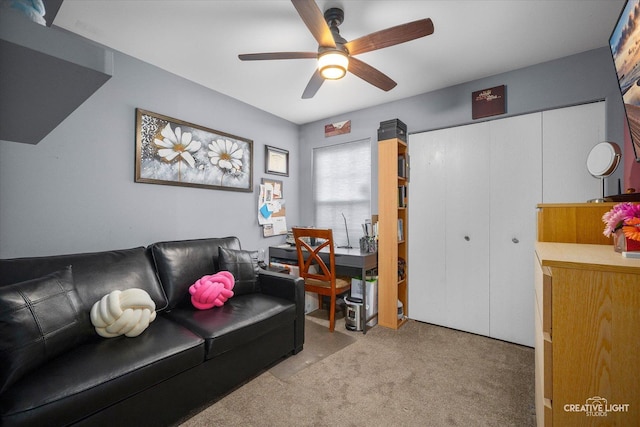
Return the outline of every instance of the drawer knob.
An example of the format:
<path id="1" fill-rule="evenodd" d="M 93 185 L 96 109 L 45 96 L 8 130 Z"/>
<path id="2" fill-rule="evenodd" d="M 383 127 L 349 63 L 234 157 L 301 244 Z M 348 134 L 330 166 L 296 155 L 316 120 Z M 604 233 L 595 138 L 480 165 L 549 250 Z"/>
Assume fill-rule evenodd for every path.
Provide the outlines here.
<path id="1" fill-rule="evenodd" d="M 513 239 L 512 237 L 512 242 L 515 244 L 519 243 L 519 239 L 515 237 Z"/>

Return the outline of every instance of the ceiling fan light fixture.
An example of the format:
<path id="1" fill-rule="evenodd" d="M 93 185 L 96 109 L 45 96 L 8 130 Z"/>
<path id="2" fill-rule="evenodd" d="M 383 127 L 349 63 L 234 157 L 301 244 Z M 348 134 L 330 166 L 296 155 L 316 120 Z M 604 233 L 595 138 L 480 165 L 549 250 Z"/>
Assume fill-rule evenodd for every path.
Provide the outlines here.
<path id="1" fill-rule="evenodd" d="M 318 68 L 321 74 L 325 79 L 336 80 L 343 78 L 346 74 L 349 62 L 349 58 L 345 52 L 337 50 L 330 50 L 319 55 L 318 60 Z"/>

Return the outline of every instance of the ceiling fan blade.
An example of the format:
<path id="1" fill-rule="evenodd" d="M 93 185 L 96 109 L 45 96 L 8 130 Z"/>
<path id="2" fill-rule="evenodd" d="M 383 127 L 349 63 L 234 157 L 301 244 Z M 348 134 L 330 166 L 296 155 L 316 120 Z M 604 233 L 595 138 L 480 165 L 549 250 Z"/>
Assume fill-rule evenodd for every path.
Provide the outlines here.
<path id="1" fill-rule="evenodd" d="M 325 79 L 321 76 L 320 71 L 316 69 L 305 89 L 302 96 L 302 99 L 308 99 L 313 97 L 317 92 L 323 83 Z"/>
<path id="2" fill-rule="evenodd" d="M 330 47 L 335 48 L 336 46 L 330 29 L 324 18 L 323 14 L 317 5 L 314 0 L 291 0 L 298 13 L 320 46 L 325 47 Z"/>
<path id="3" fill-rule="evenodd" d="M 268 60 L 291 59 L 317 59 L 318 54 L 314 52 L 274 52 L 270 53 L 264 53 L 242 54 L 238 55 L 239 59 L 243 61 L 258 60 Z"/>
<path id="4" fill-rule="evenodd" d="M 385 91 L 389 91 L 395 87 L 397 83 L 375 68 L 354 57 L 350 57 L 349 62 L 348 71 L 371 84 Z"/>
<path id="5" fill-rule="evenodd" d="M 406 42 L 432 34 L 435 30 L 431 19 L 427 18 L 400 25 L 376 32 L 370 34 L 351 41 L 344 45 L 348 50 L 350 55 L 355 55 L 392 46 Z"/>

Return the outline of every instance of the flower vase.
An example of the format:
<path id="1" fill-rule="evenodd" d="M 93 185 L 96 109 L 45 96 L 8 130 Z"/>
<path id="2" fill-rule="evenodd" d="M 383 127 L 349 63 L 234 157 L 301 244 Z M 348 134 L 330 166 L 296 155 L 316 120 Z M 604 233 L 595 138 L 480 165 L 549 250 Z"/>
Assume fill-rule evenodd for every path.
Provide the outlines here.
<path id="1" fill-rule="evenodd" d="M 640 242 L 635 240 L 630 239 L 626 237 L 621 229 L 616 231 L 612 234 L 613 238 L 614 250 L 621 253 L 623 252 L 640 251 Z"/>

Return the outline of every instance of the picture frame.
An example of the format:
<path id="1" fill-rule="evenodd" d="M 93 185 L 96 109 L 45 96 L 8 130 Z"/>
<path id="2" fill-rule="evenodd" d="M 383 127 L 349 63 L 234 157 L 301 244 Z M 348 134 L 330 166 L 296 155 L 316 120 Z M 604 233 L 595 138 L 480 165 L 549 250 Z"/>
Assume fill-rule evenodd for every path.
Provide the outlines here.
<path id="1" fill-rule="evenodd" d="M 481 90 L 472 92 L 472 118 L 473 120 L 504 114 L 506 113 L 506 86 L 503 85 L 498 86 Z"/>
<path id="2" fill-rule="evenodd" d="M 289 176 L 289 152 L 290 151 L 267 145 L 265 147 L 265 173 L 284 176 Z"/>
<path id="3" fill-rule="evenodd" d="M 248 139 L 141 109 L 136 109 L 135 182 L 210 189 L 249 192 L 253 192 L 253 141 Z"/>

